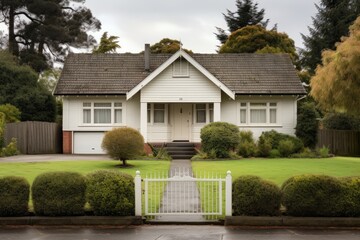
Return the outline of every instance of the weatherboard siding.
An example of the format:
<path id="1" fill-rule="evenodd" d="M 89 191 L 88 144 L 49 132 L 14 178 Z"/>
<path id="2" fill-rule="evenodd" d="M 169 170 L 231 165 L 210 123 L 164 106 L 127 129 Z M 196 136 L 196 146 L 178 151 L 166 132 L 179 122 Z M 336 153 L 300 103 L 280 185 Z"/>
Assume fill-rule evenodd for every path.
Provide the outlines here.
<path id="1" fill-rule="evenodd" d="M 221 90 L 189 63 L 189 77 L 173 77 L 172 66 L 171 65 L 161 73 L 141 90 L 141 102 L 159 102 L 168 103 L 172 102 L 183 103 L 198 103 L 202 102 L 206 103 L 213 102 L 221 102 Z"/>

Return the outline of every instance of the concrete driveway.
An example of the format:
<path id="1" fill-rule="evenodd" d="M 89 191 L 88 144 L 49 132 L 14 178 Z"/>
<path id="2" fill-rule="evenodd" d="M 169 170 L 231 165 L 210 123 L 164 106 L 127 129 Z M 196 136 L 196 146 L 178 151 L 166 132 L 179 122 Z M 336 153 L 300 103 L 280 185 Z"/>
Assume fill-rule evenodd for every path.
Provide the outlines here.
<path id="1" fill-rule="evenodd" d="M 135 227 L 130 226 L 126 227 L 110 228 L 103 227 L 87 228 L 47 227 L 12 227 L 0 228 L 0 239 L 5 240 L 70 240 L 80 239 L 93 240 L 117 240 L 121 239 L 132 240 L 221 240 L 303 240 L 356 240 L 360 239 L 360 229 L 347 230 L 325 229 L 291 229 L 257 228 L 243 228 L 235 227 L 213 226 L 209 225 L 201 226 L 173 225 L 169 226 L 153 225 L 144 225 Z"/>
<path id="2" fill-rule="evenodd" d="M 0 163 L 3 162 L 38 162 L 59 161 L 78 161 L 84 160 L 82 161 L 88 160 L 86 161 L 93 160 L 112 160 L 106 155 L 83 155 L 61 154 L 39 154 L 37 155 L 20 155 L 8 157 L 4 157 L 0 158 Z"/>

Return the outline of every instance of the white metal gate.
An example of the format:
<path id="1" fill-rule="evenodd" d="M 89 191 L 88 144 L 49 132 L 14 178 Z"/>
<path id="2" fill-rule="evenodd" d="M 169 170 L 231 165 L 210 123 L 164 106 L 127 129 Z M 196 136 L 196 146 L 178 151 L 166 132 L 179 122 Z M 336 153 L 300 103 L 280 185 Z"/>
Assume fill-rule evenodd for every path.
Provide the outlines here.
<path id="1" fill-rule="evenodd" d="M 225 216 L 231 216 L 231 183 L 231 172 L 228 170 L 226 177 L 215 174 L 196 174 L 195 177 L 189 169 L 178 169 L 168 174 L 154 174 L 147 176 L 143 179 L 144 185 L 144 212 L 145 216 L 168 216 L 173 215 L 178 216 L 182 215 L 195 216 L 200 216 L 199 220 L 207 216 L 223 216 L 225 211 Z"/>

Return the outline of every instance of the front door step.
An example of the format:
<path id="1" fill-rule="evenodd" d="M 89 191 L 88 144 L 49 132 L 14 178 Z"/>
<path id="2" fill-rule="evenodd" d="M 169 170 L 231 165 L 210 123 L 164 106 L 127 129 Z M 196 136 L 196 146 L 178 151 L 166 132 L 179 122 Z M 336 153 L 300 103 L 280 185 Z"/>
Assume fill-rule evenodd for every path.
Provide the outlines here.
<path id="1" fill-rule="evenodd" d="M 172 158 L 173 159 L 190 159 L 196 154 L 195 147 L 194 143 L 180 141 L 178 142 L 173 142 L 167 143 L 165 144 L 165 148 L 168 153 Z"/>

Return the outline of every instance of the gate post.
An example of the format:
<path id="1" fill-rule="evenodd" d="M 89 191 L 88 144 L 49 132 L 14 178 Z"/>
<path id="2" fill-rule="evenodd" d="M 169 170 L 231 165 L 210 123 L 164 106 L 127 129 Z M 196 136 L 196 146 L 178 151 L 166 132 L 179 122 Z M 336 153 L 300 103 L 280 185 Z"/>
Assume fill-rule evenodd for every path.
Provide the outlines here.
<path id="1" fill-rule="evenodd" d="M 141 184 L 141 180 L 140 171 L 136 171 L 136 175 L 134 180 L 135 186 L 135 216 L 142 216 L 142 201 L 141 196 L 142 198 Z"/>
<path id="2" fill-rule="evenodd" d="M 226 183 L 225 190 L 226 190 L 225 197 L 226 199 L 225 204 L 226 202 L 225 211 L 225 216 L 232 216 L 232 180 L 231 171 L 227 171 L 227 174 L 225 182 Z"/>

